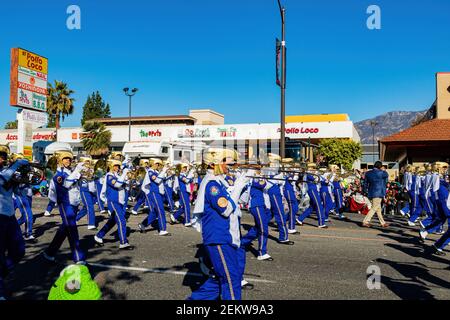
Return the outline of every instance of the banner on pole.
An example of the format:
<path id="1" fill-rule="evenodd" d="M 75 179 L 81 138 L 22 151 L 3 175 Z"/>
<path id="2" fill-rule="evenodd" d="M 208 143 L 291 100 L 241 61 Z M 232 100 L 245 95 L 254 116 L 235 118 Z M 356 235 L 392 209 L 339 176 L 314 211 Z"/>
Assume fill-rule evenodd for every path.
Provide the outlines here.
<path id="1" fill-rule="evenodd" d="M 281 87 L 281 77 L 280 73 L 281 67 L 281 42 L 277 37 L 276 39 L 276 84 Z"/>

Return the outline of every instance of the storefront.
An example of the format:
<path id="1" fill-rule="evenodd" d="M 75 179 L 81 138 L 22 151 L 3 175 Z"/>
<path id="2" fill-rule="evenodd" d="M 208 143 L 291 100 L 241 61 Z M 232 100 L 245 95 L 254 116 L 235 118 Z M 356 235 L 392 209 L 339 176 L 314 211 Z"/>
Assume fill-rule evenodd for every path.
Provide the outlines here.
<path id="1" fill-rule="evenodd" d="M 252 124 L 189 125 L 176 125 L 140 124 L 131 126 L 131 136 L 130 141 L 139 142 L 153 141 L 184 142 L 193 142 L 200 141 L 209 146 L 222 146 L 236 149 L 247 158 L 259 157 L 261 153 L 279 153 L 280 126 L 276 123 L 255 123 Z M 334 138 L 351 139 L 355 141 L 361 140 L 351 120 L 339 118 L 339 121 L 330 121 L 329 114 L 325 121 L 316 121 L 321 119 L 314 116 L 314 121 L 290 122 L 288 116 L 286 125 L 287 153 L 288 157 L 308 159 L 312 157 L 312 153 L 305 145 L 311 145 L 318 144 L 323 138 Z M 83 146 L 82 141 L 84 134 L 82 128 L 60 128 L 57 133 L 54 129 L 39 129 L 34 132 L 35 141 L 53 141 L 57 135 L 57 141 L 71 144 L 75 153 L 79 154 L 83 153 Z M 116 151 L 120 151 L 128 140 L 129 127 L 122 125 L 106 125 L 112 134 L 110 149 Z M 0 143 L 14 142 L 17 137 L 14 130 L 2 130 L 0 134 Z M 306 117 L 300 120 L 307 120 Z"/>
<path id="2" fill-rule="evenodd" d="M 398 162 L 402 167 L 406 164 L 416 164 L 431 163 L 437 161 L 450 162 L 450 73 L 445 73 L 441 72 L 436 74 L 436 80 L 437 96 L 435 102 L 429 110 L 432 119 L 423 122 L 400 132 L 384 138 L 380 142 L 380 155 L 382 160 Z"/>

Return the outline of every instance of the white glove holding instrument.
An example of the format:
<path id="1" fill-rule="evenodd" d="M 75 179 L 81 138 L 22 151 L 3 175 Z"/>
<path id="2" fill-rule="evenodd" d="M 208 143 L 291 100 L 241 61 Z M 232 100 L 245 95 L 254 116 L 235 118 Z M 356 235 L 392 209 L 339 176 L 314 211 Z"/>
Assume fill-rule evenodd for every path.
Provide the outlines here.
<path id="1" fill-rule="evenodd" d="M 123 168 L 123 174 L 122 172 L 121 180 L 126 181 L 128 181 L 128 174 L 130 171 L 130 169 L 129 168 L 125 168 L 124 170 Z"/>

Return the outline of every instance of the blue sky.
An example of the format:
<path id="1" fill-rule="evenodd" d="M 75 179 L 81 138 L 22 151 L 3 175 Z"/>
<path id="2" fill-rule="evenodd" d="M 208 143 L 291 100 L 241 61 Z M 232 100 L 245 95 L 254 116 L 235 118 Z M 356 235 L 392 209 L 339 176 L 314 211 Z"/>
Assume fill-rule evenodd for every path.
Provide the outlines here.
<path id="1" fill-rule="evenodd" d="M 111 105 L 113 116 L 128 116 L 128 101 L 121 89 L 127 86 L 141 89 L 133 99 L 133 115 L 187 114 L 189 108 L 212 108 L 225 114 L 226 123 L 279 122 L 279 89 L 275 84 L 275 37 L 280 36 L 280 20 L 276 0 L 134 0 L 122 1 L 86 0 L 3 1 L 0 5 L 0 102 L 4 109 L 1 125 L 15 119 L 15 108 L 9 106 L 9 73 L 10 47 L 21 47 L 49 57 L 49 80 L 64 80 L 76 93 L 76 112 L 64 122 L 62 126 L 78 126 L 86 96 L 97 89 Z M 403 0 L 284 0 L 287 10 L 287 36 L 288 58 L 286 114 L 347 113 L 356 121 L 394 110 L 422 110 L 430 106 L 435 97 L 435 71 L 450 71 L 449 11 L 450 0 L 411 1 Z M 380 5 L 382 12 L 382 30 L 370 31 L 366 26 L 366 8 L 372 4 Z M 67 30 L 66 25 L 66 9 L 72 3 L 81 7 L 81 30 Z"/>

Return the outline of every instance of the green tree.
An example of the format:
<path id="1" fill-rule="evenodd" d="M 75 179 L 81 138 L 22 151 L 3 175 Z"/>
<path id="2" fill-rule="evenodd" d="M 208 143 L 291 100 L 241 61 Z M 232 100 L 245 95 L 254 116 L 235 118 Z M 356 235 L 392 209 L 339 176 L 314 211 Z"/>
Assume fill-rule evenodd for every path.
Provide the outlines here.
<path id="1" fill-rule="evenodd" d="M 334 138 L 332 139 L 325 139 L 321 140 L 318 150 L 318 154 L 324 157 L 326 161 L 330 164 L 335 164 L 341 166 L 347 170 L 351 170 L 354 162 L 362 157 L 362 147 L 360 143 L 352 140 L 344 139 L 340 139 Z"/>
<path id="2" fill-rule="evenodd" d="M 100 118 L 107 118 L 111 117 L 110 105 L 105 103 L 105 102 L 98 91 L 91 94 L 93 95 L 88 96 L 87 100 L 83 108 L 83 113 L 81 121 L 81 125 L 84 125 L 86 121 L 93 119 Z"/>
<path id="3" fill-rule="evenodd" d="M 74 104 L 75 99 L 70 96 L 74 94 L 74 91 L 69 88 L 67 84 L 61 81 L 55 80 L 54 86 L 50 83 L 48 83 L 47 104 L 47 112 L 49 115 L 49 122 L 48 126 L 51 127 L 54 123 L 54 125 L 58 130 L 60 127 L 60 120 L 64 121 L 65 117 L 73 113 L 74 107 L 73 102 Z"/>
<path id="4" fill-rule="evenodd" d="M 111 138 L 112 134 L 110 130 L 107 130 L 105 125 L 101 123 L 88 121 L 83 125 L 84 132 L 82 140 L 83 146 L 87 153 L 92 156 L 100 156 L 105 155 L 108 153 L 111 142 Z"/>
<path id="5" fill-rule="evenodd" d="M 18 125 L 18 121 L 16 120 L 14 121 L 10 121 L 5 124 L 5 129 L 17 129 Z"/>

